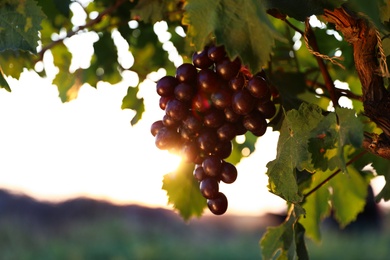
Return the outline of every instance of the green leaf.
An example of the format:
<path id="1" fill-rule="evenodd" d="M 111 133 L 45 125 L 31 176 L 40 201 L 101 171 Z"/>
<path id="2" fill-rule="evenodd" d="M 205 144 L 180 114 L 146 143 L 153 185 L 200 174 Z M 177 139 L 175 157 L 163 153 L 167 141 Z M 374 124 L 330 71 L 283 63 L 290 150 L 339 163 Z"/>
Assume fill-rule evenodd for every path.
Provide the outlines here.
<path id="1" fill-rule="evenodd" d="M 204 46 L 208 44 L 212 36 L 215 36 L 217 44 L 223 44 L 231 60 L 239 56 L 244 64 L 248 66 L 253 73 L 260 71 L 263 66 L 269 61 L 275 37 L 281 39 L 274 29 L 260 1 L 252 0 L 243 0 L 239 1 L 229 0 L 219 0 L 215 1 L 199 0 L 188 0 L 185 9 L 183 23 L 188 26 L 187 35 L 197 50 L 201 50 Z"/>
<path id="2" fill-rule="evenodd" d="M 154 23 L 162 20 L 166 17 L 165 13 L 169 10 L 169 4 L 176 5 L 178 1 L 170 0 L 140 0 L 137 4 L 131 11 L 131 17 L 135 18 L 139 18 L 136 20 L 141 20 L 146 22 L 149 23 Z"/>
<path id="3" fill-rule="evenodd" d="M 357 215 L 363 210 L 366 203 L 367 191 L 369 180 L 362 177 L 360 173 L 353 167 L 348 167 L 348 174 L 340 174 L 331 180 L 329 184 L 332 188 L 333 193 L 331 198 L 335 219 L 340 223 L 341 227 L 344 227 L 356 219 Z"/>
<path id="4" fill-rule="evenodd" d="M 4 76 L 3 72 L 0 69 L 0 88 L 3 88 L 9 92 L 11 92 L 11 89 L 9 85 Z"/>
<path id="5" fill-rule="evenodd" d="M 288 111 L 285 118 L 280 131 L 280 135 L 277 148 L 277 154 L 276 159 L 267 164 L 268 169 L 267 174 L 269 177 L 269 186 L 270 191 L 280 196 L 290 202 L 296 203 L 302 201 L 302 196 L 298 191 L 298 187 L 296 177 L 296 168 L 300 171 L 306 170 L 310 172 L 314 172 L 314 168 L 310 161 L 310 155 L 308 151 L 308 146 L 307 142 L 310 136 L 311 132 L 323 118 L 321 109 L 317 106 L 303 103 L 298 110 L 294 110 Z"/>
<path id="6" fill-rule="evenodd" d="M 6 50 L 21 50 L 28 51 L 35 54 L 37 51 L 38 42 L 39 38 L 38 33 L 41 28 L 40 23 L 46 17 L 34 0 L 24 0 L 26 1 L 21 1 L 17 4 L 5 4 L 0 7 L 0 52 Z"/>
<path id="7" fill-rule="evenodd" d="M 54 59 L 54 64 L 59 70 L 52 83 L 57 86 L 59 92 L 59 96 L 63 102 L 69 101 L 77 97 L 77 93 L 78 89 L 76 88 L 72 88 L 76 82 L 76 77 L 71 73 L 69 71 L 70 63 L 71 65 L 72 56 L 66 46 L 62 42 L 51 49 Z"/>
<path id="8" fill-rule="evenodd" d="M 199 190 L 199 185 L 198 181 L 194 178 L 192 173 L 194 168 L 194 164 L 190 164 L 182 162 L 181 163 L 177 170 L 168 174 L 164 176 L 162 188 L 167 191 L 167 194 L 169 198 L 168 202 L 173 205 L 174 208 L 178 210 L 185 221 L 194 216 L 198 217 L 202 215 L 204 209 L 207 205 L 206 200 L 201 194 Z"/>
<path id="9" fill-rule="evenodd" d="M 320 0 L 265 0 L 265 4 L 268 10 L 273 8 L 277 9 L 282 13 L 286 14 L 289 16 L 301 21 L 305 21 L 306 18 L 312 15 L 318 15 L 323 14 L 325 8 L 331 9 L 337 7 L 341 5 L 343 1 L 331 0 L 326 1 Z"/>
<path id="10" fill-rule="evenodd" d="M 119 82 L 122 78 L 119 69 L 118 57 L 117 48 L 113 41 L 112 37 L 110 32 L 104 32 L 100 37 L 98 41 L 93 44 L 94 50 L 94 54 L 92 58 L 91 65 L 90 69 L 94 70 L 97 73 L 100 80 L 105 81 L 111 84 L 115 84 Z M 96 84 L 92 85 L 92 86 L 96 86 Z"/>
<path id="11" fill-rule="evenodd" d="M 137 87 L 129 87 L 126 95 L 123 99 L 121 108 L 124 109 L 130 109 L 135 110 L 136 114 L 131 121 L 131 125 L 134 125 L 140 120 L 145 109 L 144 106 L 143 98 L 138 98 L 137 95 L 139 88 Z"/>
<path id="12" fill-rule="evenodd" d="M 297 255 L 299 259 L 308 259 L 307 249 L 306 248 L 304 238 L 305 229 L 297 221 L 301 213 L 299 208 L 292 207 L 290 210 L 292 212 L 288 216 L 285 222 L 280 225 L 276 227 L 268 227 L 260 242 L 262 254 L 262 259 L 295 259 Z"/>
<path id="13" fill-rule="evenodd" d="M 354 110 L 345 108 L 336 108 L 336 113 L 330 113 L 324 118 L 312 132 L 312 136 L 309 140 L 309 145 L 308 149 L 312 157 L 312 162 L 317 169 L 325 170 L 338 168 L 345 172 L 346 171 L 345 152 L 345 148 L 347 145 L 351 145 L 356 148 L 361 148 L 363 137 L 363 126 L 360 120 L 356 115 Z"/>
<path id="14" fill-rule="evenodd" d="M 329 203 L 330 197 L 330 193 L 328 189 L 324 187 L 322 187 L 307 197 L 302 205 L 306 212 L 305 217 L 300 218 L 299 222 L 305 227 L 307 236 L 317 241 L 321 240 L 320 225 L 321 221 L 326 217 L 330 215 L 331 209 Z M 312 182 L 310 187 L 306 190 L 307 192 L 321 183 L 325 178 L 331 174 L 329 171 L 327 172 L 317 172 L 312 175 Z"/>

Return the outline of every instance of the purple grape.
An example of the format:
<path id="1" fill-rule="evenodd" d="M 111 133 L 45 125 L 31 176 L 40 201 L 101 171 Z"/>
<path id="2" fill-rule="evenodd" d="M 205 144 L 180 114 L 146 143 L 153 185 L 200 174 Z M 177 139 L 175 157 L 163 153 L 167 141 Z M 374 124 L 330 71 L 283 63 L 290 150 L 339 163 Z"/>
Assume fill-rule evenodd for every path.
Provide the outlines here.
<path id="1" fill-rule="evenodd" d="M 187 63 L 183 63 L 183 64 L 178 67 L 177 66 L 176 74 L 176 78 L 177 78 L 179 82 L 184 82 L 191 83 L 196 81 L 197 71 L 197 69 L 191 64 Z"/>
<path id="2" fill-rule="evenodd" d="M 217 179 L 211 177 L 207 177 L 201 181 L 200 184 L 200 191 L 203 197 L 207 198 L 208 199 L 216 198 L 218 194 L 219 190 L 219 185 Z"/>
<path id="3" fill-rule="evenodd" d="M 227 211 L 228 205 L 228 201 L 226 197 L 223 193 L 220 192 L 215 195 L 215 198 L 209 199 L 207 200 L 207 204 L 209 209 L 213 214 L 218 215 L 222 215 Z"/>
<path id="4" fill-rule="evenodd" d="M 177 79 L 175 77 L 171 76 L 164 76 L 157 82 L 156 86 L 156 90 L 159 96 L 172 96 L 174 92 L 174 89 L 178 83 Z"/>

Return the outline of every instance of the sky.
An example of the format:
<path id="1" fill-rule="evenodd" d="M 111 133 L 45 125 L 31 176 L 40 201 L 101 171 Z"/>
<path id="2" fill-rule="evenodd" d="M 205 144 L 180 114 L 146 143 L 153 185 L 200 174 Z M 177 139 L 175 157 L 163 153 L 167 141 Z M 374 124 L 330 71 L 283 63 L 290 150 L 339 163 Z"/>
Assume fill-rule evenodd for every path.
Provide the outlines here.
<path id="1" fill-rule="evenodd" d="M 24 72 L 19 80 L 8 79 L 12 89 L 11 94 L 0 88 L 0 187 L 25 193 L 41 200 L 57 201 L 78 196 L 85 196 L 110 200 L 116 203 L 134 203 L 156 207 L 167 207 L 167 193 L 161 189 L 163 175 L 175 169 L 179 163 L 179 158 L 165 151 L 158 150 L 154 144 L 154 139 L 149 130 L 151 123 L 162 118 L 163 113 L 158 106 L 158 96 L 155 92 L 155 84 L 150 80 L 140 86 L 140 95 L 144 97 L 146 110 L 141 121 L 133 127 L 129 124 L 134 112 L 130 110 L 122 110 L 120 106 L 123 97 L 126 93 L 129 82 L 124 81 L 114 86 L 102 82 L 95 88 L 86 85 L 81 88 L 78 98 L 65 104 L 60 101 L 56 87 L 50 83 L 50 79 L 42 79 L 34 73 Z M 229 212 L 237 214 L 260 214 L 265 211 L 278 212 L 284 209 L 284 201 L 268 192 L 265 163 L 274 158 L 277 134 L 269 129 L 268 134 L 259 139 L 255 153 L 237 165 L 239 175 L 236 183 L 221 185 L 221 189 L 229 198 Z"/>

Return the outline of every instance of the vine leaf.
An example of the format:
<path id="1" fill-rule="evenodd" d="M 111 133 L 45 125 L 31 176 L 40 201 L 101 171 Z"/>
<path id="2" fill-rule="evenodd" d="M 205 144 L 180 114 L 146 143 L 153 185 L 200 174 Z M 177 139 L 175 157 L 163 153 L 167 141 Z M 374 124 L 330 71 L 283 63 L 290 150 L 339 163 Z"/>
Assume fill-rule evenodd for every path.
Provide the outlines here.
<path id="1" fill-rule="evenodd" d="M 185 9 L 185 13 L 183 19 L 183 24 L 188 25 L 187 35 L 197 50 L 200 50 L 209 43 L 210 37 L 215 36 L 217 44 L 223 44 L 230 58 L 233 59 L 239 56 L 244 64 L 254 73 L 260 71 L 269 59 L 274 43 L 275 38 L 282 39 L 274 29 L 273 25 L 269 20 L 261 1 L 251 0 L 246 1 L 224 0 L 211 1 L 203 0 L 188 0 Z"/>
<path id="2" fill-rule="evenodd" d="M 286 221 L 280 225 L 276 227 L 268 227 L 260 242 L 262 253 L 263 259 L 274 259 L 275 256 L 279 254 L 278 259 L 295 259 L 297 255 L 298 259 L 308 259 L 308 253 L 306 248 L 305 243 L 304 237 L 305 231 L 304 227 L 297 221 L 302 213 L 292 205 L 292 213 L 288 215 Z"/>
<path id="3" fill-rule="evenodd" d="M 203 211 L 206 206 L 206 200 L 199 191 L 199 185 L 195 178 L 194 178 L 192 174 L 195 165 L 191 164 L 182 162 L 181 163 L 177 170 L 174 172 L 169 173 L 164 176 L 162 189 L 167 191 L 168 198 L 168 203 L 173 204 L 173 207 L 178 210 L 183 219 L 186 220 L 194 216 L 198 217 L 202 215 Z"/>
<path id="4" fill-rule="evenodd" d="M 320 224 L 324 218 L 329 216 L 331 212 L 331 208 L 328 202 L 330 201 L 330 194 L 329 190 L 323 187 L 319 189 L 306 198 L 303 206 L 306 212 L 305 218 L 300 218 L 299 222 L 305 227 L 307 236 L 317 241 L 321 241 Z M 322 176 L 329 176 L 332 172 L 328 171 L 326 172 L 318 172 L 312 175 L 310 187 L 306 190 L 309 190 L 318 185 L 325 178 Z"/>
<path id="5" fill-rule="evenodd" d="M 295 1 L 287 0 L 266 0 L 265 3 L 267 9 L 272 9 L 274 8 L 287 15 L 301 21 L 305 21 L 306 18 L 312 15 L 318 15 L 323 14 L 323 11 L 325 8 L 330 9 L 337 7 L 341 5 L 343 1 L 333 0 L 326 1 L 316 0 L 293 0 Z"/>
<path id="6" fill-rule="evenodd" d="M 332 204 L 334 211 L 334 217 L 342 227 L 344 227 L 356 219 L 357 215 L 363 210 L 366 202 L 366 198 L 368 193 L 367 186 L 368 188 L 369 178 L 365 178 L 353 167 L 348 167 L 348 174 L 340 174 L 331 180 L 329 184 L 332 188 L 333 193 L 331 197 Z"/>
<path id="7" fill-rule="evenodd" d="M 312 131 L 323 118 L 321 109 L 318 106 L 311 104 L 302 103 L 298 110 L 292 110 L 288 111 L 280 131 L 280 135 L 277 147 L 277 154 L 276 159 L 267 164 L 269 180 L 269 186 L 270 191 L 290 202 L 297 203 L 302 200 L 302 196 L 298 191 L 298 187 L 296 179 L 296 168 L 300 171 L 306 170 L 312 172 L 315 170 L 310 161 L 310 155 L 308 149 L 308 140 Z"/>
<path id="8" fill-rule="evenodd" d="M 363 138 L 363 126 L 359 118 L 355 116 L 355 111 L 347 108 L 336 108 L 336 112 L 328 114 L 318 125 L 312 132 L 312 136 L 309 140 L 308 148 L 312 158 L 312 162 L 315 167 L 324 171 L 339 168 L 344 172 L 347 171 L 344 153 L 345 148 L 347 145 L 351 145 L 356 148 L 361 147 Z"/>
<path id="9" fill-rule="evenodd" d="M 143 98 L 138 98 L 137 95 L 139 88 L 137 87 L 129 87 L 126 95 L 123 99 L 121 108 L 124 109 L 131 109 L 135 111 L 136 113 L 132 120 L 131 121 L 131 125 L 134 125 L 140 120 L 145 109 L 144 106 Z"/>
<path id="10" fill-rule="evenodd" d="M 35 1 L 31 0 L 26 0 L 15 3 L 0 5 L 0 52 L 6 50 L 21 50 L 28 51 L 35 54 L 37 53 L 37 49 L 39 37 L 38 33 L 41 28 L 40 25 L 45 16 Z"/>
<path id="11" fill-rule="evenodd" d="M 177 7 L 180 3 L 180 0 L 139 0 L 135 7 L 131 9 L 131 17 L 136 18 L 145 22 L 154 24 L 154 23 L 165 19 L 172 20 L 180 20 L 180 12 L 175 12 Z"/>
<path id="12" fill-rule="evenodd" d="M 0 68 L 0 88 L 3 88 L 9 92 L 11 92 L 11 89 L 9 85 L 4 76 L 3 72 L 2 72 Z"/>

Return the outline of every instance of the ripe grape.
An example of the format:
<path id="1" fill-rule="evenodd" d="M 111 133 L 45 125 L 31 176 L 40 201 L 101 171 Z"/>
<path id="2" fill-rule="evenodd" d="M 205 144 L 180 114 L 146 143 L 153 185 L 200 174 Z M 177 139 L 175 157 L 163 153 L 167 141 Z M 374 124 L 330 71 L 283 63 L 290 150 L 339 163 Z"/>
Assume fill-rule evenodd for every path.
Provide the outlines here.
<path id="1" fill-rule="evenodd" d="M 201 52 L 197 52 L 193 54 L 192 61 L 195 66 L 200 69 L 204 69 L 208 68 L 213 65 L 213 61 L 208 57 L 208 47 L 205 47 Z"/>
<path id="2" fill-rule="evenodd" d="M 249 114 L 253 109 L 255 105 L 255 98 L 250 94 L 248 90 L 244 89 L 238 91 L 233 95 L 232 104 L 233 111 L 238 114 L 243 115 Z"/>
<path id="3" fill-rule="evenodd" d="M 174 90 L 174 94 L 176 98 L 177 99 L 181 101 L 191 101 L 194 95 L 195 90 L 193 86 L 188 83 L 182 82 L 177 85 Z"/>
<path id="4" fill-rule="evenodd" d="M 215 128 L 219 127 L 224 123 L 224 119 L 225 119 L 223 111 L 215 109 L 211 109 L 204 115 L 203 122 L 204 125 L 211 128 Z"/>
<path id="5" fill-rule="evenodd" d="M 211 94 L 211 99 L 212 103 L 215 107 L 219 109 L 223 109 L 228 107 L 231 105 L 232 97 L 232 93 L 229 89 L 225 88 L 220 88 Z"/>
<path id="6" fill-rule="evenodd" d="M 219 61 L 216 65 L 216 71 L 220 77 L 227 81 L 236 77 L 239 71 L 241 66 L 241 62 L 237 59 L 233 61 L 230 61 L 230 59 L 226 57 Z"/>
<path id="7" fill-rule="evenodd" d="M 271 98 L 271 93 L 269 88 L 265 79 L 261 77 L 252 77 L 254 78 L 250 79 L 247 85 L 247 88 L 251 94 L 252 95 L 257 98 L 259 99 L 268 100 Z"/>
<path id="8" fill-rule="evenodd" d="M 174 119 L 175 120 L 181 120 L 185 118 L 185 117 L 188 113 L 188 107 L 185 103 L 180 101 L 176 99 L 173 99 L 168 102 L 165 110 L 167 115 L 168 115 Z"/>
<path id="9" fill-rule="evenodd" d="M 265 102 L 260 101 L 257 105 L 257 109 L 263 114 L 265 118 L 269 119 L 273 117 L 276 113 L 276 109 L 275 104 L 271 101 L 270 100 Z"/>
<path id="10" fill-rule="evenodd" d="M 172 96 L 174 91 L 174 89 L 178 83 L 177 79 L 175 77 L 171 76 L 164 76 L 164 77 L 160 79 L 157 83 L 156 88 L 158 95 L 163 96 Z"/>
<path id="11" fill-rule="evenodd" d="M 219 185 L 221 181 L 227 184 L 235 182 L 238 175 L 235 165 L 225 161 L 233 152 L 233 140 L 235 136 L 242 135 L 249 131 L 256 136 L 262 136 L 267 128 L 267 120 L 275 116 L 276 110 L 264 71 L 259 72 L 253 76 L 249 70 L 241 65 L 241 59 L 230 60 L 223 46 L 210 45 L 205 47 L 202 51 L 192 54 L 192 64 L 184 63 L 177 67 L 175 76 L 164 76 L 156 83 L 156 92 L 160 96 L 159 107 L 166 112 L 162 119 L 154 122 L 149 130 L 155 139 L 155 145 L 160 149 L 178 153 L 182 156 L 184 162 L 194 164 L 193 176 L 199 183 L 199 189 L 202 196 L 206 198 L 209 210 L 216 215 L 220 215 L 226 212 L 228 205 L 227 197 L 219 191 Z"/>
<path id="12" fill-rule="evenodd" d="M 166 127 L 162 127 L 158 132 L 155 137 L 155 146 L 162 150 L 167 150 L 170 148 L 174 147 L 177 142 L 179 138 L 179 136 L 177 132 L 172 129 Z"/>
<path id="13" fill-rule="evenodd" d="M 217 215 L 221 215 L 225 213 L 228 207 L 228 203 L 227 198 L 223 193 L 219 192 L 215 195 L 215 198 L 209 199 L 207 200 L 207 204 L 209 209 L 213 214 Z"/>
<path id="14" fill-rule="evenodd" d="M 220 172 L 220 180 L 224 182 L 225 183 L 230 184 L 234 182 L 237 178 L 238 173 L 236 167 L 232 164 L 225 161 L 223 161 L 222 164 Z"/>
<path id="15" fill-rule="evenodd" d="M 206 153 L 208 153 L 212 152 L 217 144 L 218 138 L 216 132 L 208 128 L 206 128 L 201 132 L 197 138 L 197 142 L 200 150 Z"/>
<path id="16" fill-rule="evenodd" d="M 216 156 L 207 156 L 202 163 L 202 166 L 206 175 L 210 177 L 217 177 L 219 174 L 222 166 L 222 162 L 220 158 Z"/>
<path id="17" fill-rule="evenodd" d="M 200 182 L 206 178 L 206 175 L 202 166 L 201 165 L 197 165 L 194 170 L 193 173 L 194 177 Z"/>
<path id="18" fill-rule="evenodd" d="M 205 177 L 200 183 L 200 191 L 203 197 L 204 197 L 207 199 L 209 199 L 216 198 L 218 194 L 219 190 L 219 185 L 217 179 L 210 177 Z"/>
<path id="19" fill-rule="evenodd" d="M 198 86 L 198 88 L 202 91 L 206 93 L 211 93 L 216 91 L 220 86 L 220 81 L 217 75 L 213 70 L 209 69 L 202 69 L 198 74 L 197 80 Z"/>
<path id="20" fill-rule="evenodd" d="M 197 73 L 197 69 L 191 64 L 187 63 L 183 63 L 183 64 L 176 68 L 176 78 L 181 82 L 187 82 L 191 83 L 195 81 L 196 79 Z"/>
<path id="21" fill-rule="evenodd" d="M 152 135 L 155 136 L 156 136 L 159 130 L 163 127 L 164 127 L 163 121 L 162 120 L 158 120 L 156 121 L 151 125 L 151 129 L 150 130 Z"/>
<path id="22" fill-rule="evenodd" d="M 208 50 L 208 56 L 212 61 L 217 62 L 222 59 L 226 56 L 226 52 L 224 46 L 220 45 L 222 46 L 211 46 Z"/>

